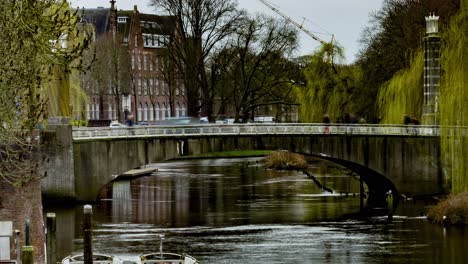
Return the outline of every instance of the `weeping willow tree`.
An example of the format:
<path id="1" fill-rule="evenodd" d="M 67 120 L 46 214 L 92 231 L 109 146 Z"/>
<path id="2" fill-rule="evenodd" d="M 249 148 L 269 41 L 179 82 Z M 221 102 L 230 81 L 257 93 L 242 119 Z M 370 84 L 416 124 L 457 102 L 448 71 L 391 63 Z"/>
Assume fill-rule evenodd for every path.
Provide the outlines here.
<path id="1" fill-rule="evenodd" d="M 468 81 L 468 0 L 462 0 L 460 13 L 452 19 L 450 26 L 443 35 L 442 40 L 442 48 L 441 59 L 443 74 L 441 83 L 440 110 L 440 120 L 442 128 L 441 133 L 441 143 L 446 173 L 452 177 L 451 185 L 453 193 L 459 193 L 468 190 L 468 140 L 467 135 L 460 130 L 452 130 L 449 126 L 468 126 L 468 93 L 467 89 Z"/>
<path id="2" fill-rule="evenodd" d="M 75 13 L 69 9 L 67 1 L 43 0 L 39 1 L 23 0 L 21 1 L 0 1 L 0 11 L 3 15 L 0 21 L 0 79 L 0 179 L 14 186 L 23 186 L 29 182 L 42 177 L 39 172 L 45 156 L 41 154 L 41 144 L 36 139 L 38 135 L 36 130 L 47 119 L 49 112 L 48 103 L 52 101 L 62 103 L 69 106 L 68 91 L 68 83 L 56 87 L 55 92 L 51 92 L 49 84 L 55 77 L 59 67 L 67 67 L 80 56 L 83 49 L 87 44 L 85 40 L 73 44 L 65 45 L 67 41 L 77 36 L 76 25 L 78 20 Z"/>
<path id="3" fill-rule="evenodd" d="M 401 70 L 394 75 L 392 79 L 382 85 L 379 90 L 378 95 L 378 105 L 381 123 L 392 124 L 401 124 L 403 121 L 403 116 L 408 115 L 419 119 L 422 107 L 422 87 L 423 79 L 424 53 L 422 50 L 418 50 L 411 61 L 409 68 Z"/>
<path id="4" fill-rule="evenodd" d="M 42 84 L 46 97 L 49 101 L 48 112 L 49 116 L 63 116 L 75 118 L 80 118 L 86 110 L 85 107 L 88 100 L 87 94 L 81 86 L 79 78 L 81 70 L 83 70 L 82 56 L 85 49 L 89 46 L 94 33 L 94 28 L 88 24 L 82 24 L 76 10 L 72 10 L 66 0 L 59 4 L 57 1 L 48 11 L 56 21 L 67 21 L 67 23 L 61 25 L 61 33 L 56 40 L 51 40 L 52 47 L 52 51 L 55 55 L 53 61 L 48 65 L 47 72 L 49 77 L 48 81 Z"/>
<path id="5" fill-rule="evenodd" d="M 34 247 L 34 263 L 44 263 L 44 237 L 40 179 L 45 176 L 46 156 L 42 142 L 40 141 L 38 129 L 48 117 L 48 105 L 49 99 L 45 90 L 45 84 L 49 83 L 53 66 L 62 66 L 64 62 L 71 61 L 80 54 L 81 46 L 70 46 L 66 49 L 61 48 L 62 40 L 72 37 L 77 22 L 65 1 L 47 0 L 9 0 L 0 2 L 0 40 L 0 188 L 0 221 L 12 221 L 14 229 L 23 230 L 26 219 L 31 219 L 31 242 Z M 25 239 L 24 232 L 21 232 L 20 238 L 23 244 Z"/>
<path id="6" fill-rule="evenodd" d="M 335 63 L 342 61 L 344 57 L 342 48 L 331 44 L 326 44 L 319 50 L 312 55 L 308 64 L 304 71 L 306 82 L 306 87 L 296 87 L 295 91 L 298 99 L 301 104 L 301 118 L 303 122 L 322 122 L 324 115 L 328 115 L 332 121 L 340 121 L 345 113 L 354 113 L 359 112 L 359 101 L 363 98 L 359 98 L 358 91 L 361 78 L 361 72 L 357 66 L 353 65 L 342 65 Z"/>

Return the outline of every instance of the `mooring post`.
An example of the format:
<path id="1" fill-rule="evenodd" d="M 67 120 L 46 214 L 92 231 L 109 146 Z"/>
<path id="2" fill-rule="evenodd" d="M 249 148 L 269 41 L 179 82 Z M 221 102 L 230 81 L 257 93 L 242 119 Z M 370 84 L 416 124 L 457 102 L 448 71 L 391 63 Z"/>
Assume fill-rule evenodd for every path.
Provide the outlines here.
<path id="1" fill-rule="evenodd" d="M 30 246 L 30 220 L 28 219 L 25 224 L 25 246 L 22 247 L 21 257 L 22 261 L 22 264 L 33 264 L 34 262 L 34 250 L 32 246 Z"/>
<path id="2" fill-rule="evenodd" d="M 360 189 L 360 197 L 359 195 L 360 203 L 360 212 L 362 213 L 364 210 L 364 187 L 362 177 L 359 177 Z"/>
<path id="3" fill-rule="evenodd" d="M 393 195 L 391 190 L 387 192 L 387 199 L 388 213 L 388 221 L 392 221 L 393 219 L 393 213 L 394 201 Z"/>
<path id="4" fill-rule="evenodd" d="M 46 236 L 47 264 L 55 264 L 57 259 L 56 250 L 56 214 L 54 213 L 47 213 L 46 218 L 46 232 L 47 230 Z"/>
<path id="5" fill-rule="evenodd" d="M 84 242 L 83 249 L 84 260 L 84 264 L 92 264 L 93 262 L 92 241 L 92 206 L 90 205 L 85 205 L 84 208 L 83 229 Z"/>

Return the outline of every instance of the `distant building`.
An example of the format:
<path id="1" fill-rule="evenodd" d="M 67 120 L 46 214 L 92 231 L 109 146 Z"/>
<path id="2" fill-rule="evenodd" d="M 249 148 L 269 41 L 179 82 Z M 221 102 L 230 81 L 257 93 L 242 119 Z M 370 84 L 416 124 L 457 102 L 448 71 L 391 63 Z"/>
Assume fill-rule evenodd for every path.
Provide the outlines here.
<path id="1" fill-rule="evenodd" d="M 103 119 L 118 120 L 124 123 L 127 118 L 132 118 L 134 123 L 144 122 L 153 123 L 172 117 L 182 117 L 187 115 L 186 91 L 182 80 L 176 70 L 172 70 L 164 55 L 167 51 L 167 47 L 177 36 L 177 18 L 170 16 L 162 16 L 140 13 L 135 5 L 134 10 L 116 10 L 115 1 L 111 1 L 111 8 L 104 8 L 86 9 L 82 11 L 82 18 L 85 23 L 92 23 L 95 27 L 96 39 L 107 33 L 117 34 L 121 36 L 123 46 L 127 47 L 131 60 L 131 78 L 126 91 L 131 91 L 124 94 L 119 98 L 110 92 L 104 95 L 89 92 L 88 119 L 92 120 Z M 122 113 L 117 113 L 119 108 Z M 88 91 L 95 91 L 95 88 Z"/>

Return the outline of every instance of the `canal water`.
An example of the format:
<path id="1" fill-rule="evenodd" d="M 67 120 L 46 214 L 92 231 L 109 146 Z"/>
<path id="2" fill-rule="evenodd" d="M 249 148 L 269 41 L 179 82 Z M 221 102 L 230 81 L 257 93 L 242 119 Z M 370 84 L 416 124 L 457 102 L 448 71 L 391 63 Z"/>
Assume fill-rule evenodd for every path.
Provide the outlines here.
<path id="1" fill-rule="evenodd" d="M 297 263 L 468 263 L 468 228 L 444 228 L 428 223 L 424 215 L 430 205 L 422 201 L 408 201 L 398 207 L 393 222 L 388 223 L 385 216 L 359 216 L 359 179 L 343 169 L 324 162 L 315 162 L 310 171 L 320 183 L 335 191 L 331 193 L 322 190 L 300 171 L 278 171 L 266 170 L 262 167 L 260 158 L 243 158 L 238 159 L 212 159 L 168 162 L 148 165 L 159 169 L 153 175 L 132 180 L 111 183 L 102 190 L 99 203 L 93 205 L 93 247 L 95 252 L 117 255 L 126 260 L 136 260 L 138 255 L 158 251 L 160 242 L 159 235 L 165 234 L 164 249 L 171 252 L 186 253 L 195 257 L 202 263 L 216 264 Z M 44 211 L 57 213 L 58 258 L 82 251 L 82 216 L 83 206 L 58 206 L 44 203 Z"/>

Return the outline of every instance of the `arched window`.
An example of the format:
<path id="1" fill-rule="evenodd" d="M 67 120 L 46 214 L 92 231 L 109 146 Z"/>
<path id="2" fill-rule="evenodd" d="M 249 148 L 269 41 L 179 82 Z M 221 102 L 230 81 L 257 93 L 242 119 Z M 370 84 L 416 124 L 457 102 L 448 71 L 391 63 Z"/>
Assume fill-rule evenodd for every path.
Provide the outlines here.
<path id="1" fill-rule="evenodd" d="M 137 118 L 138 116 L 137 120 L 138 119 L 137 121 L 141 121 L 142 119 L 142 105 L 143 104 L 139 103 L 138 110 L 138 114 Z"/>
<path id="2" fill-rule="evenodd" d="M 152 103 L 150 106 L 150 118 L 149 116 L 150 120 L 150 121 L 154 121 L 154 107 Z"/>
<path id="3" fill-rule="evenodd" d="M 166 111 L 167 109 L 166 115 L 168 118 L 172 117 L 171 114 L 171 108 L 170 104 L 168 104 L 167 108 Z"/>
<path id="4" fill-rule="evenodd" d="M 100 119 L 100 116 L 99 105 L 97 102 L 95 105 L 95 118 L 93 119 Z"/>
<path id="5" fill-rule="evenodd" d="M 108 119 L 113 120 L 113 112 L 112 105 L 113 104 L 109 103 L 108 108 Z"/>
<path id="6" fill-rule="evenodd" d="M 149 104 L 145 103 L 143 115 L 144 115 L 143 118 L 144 121 L 148 121 L 148 105 Z"/>
<path id="7" fill-rule="evenodd" d="M 161 120 L 165 120 L 166 118 L 165 117 L 166 107 L 165 103 L 163 103 L 161 111 Z"/>
<path id="8" fill-rule="evenodd" d="M 158 102 L 156 105 L 156 120 L 160 120 L 160 105 Z"/>
<path id="9" fill-rule="evenodd" d="M 181 112 L 181 110 L 179 102 L 177 102 L 176 107 L 176 117 L 178 118 L 182 116 L 183 116 Z"/>
<path id="10" fill-rule="evenodd" d="M 183 104 L 182 113 L 183 111 L 182 116 L 185 117 L 187 116 L 187 110 L 186 105 L 184 102 Z"/>

